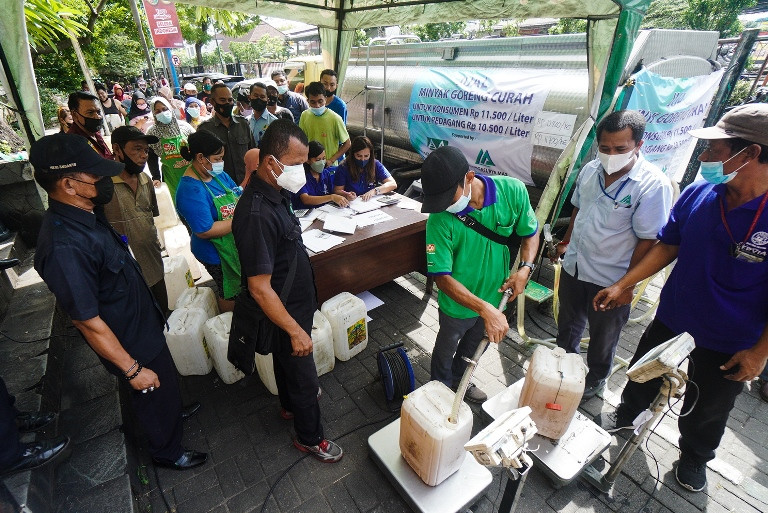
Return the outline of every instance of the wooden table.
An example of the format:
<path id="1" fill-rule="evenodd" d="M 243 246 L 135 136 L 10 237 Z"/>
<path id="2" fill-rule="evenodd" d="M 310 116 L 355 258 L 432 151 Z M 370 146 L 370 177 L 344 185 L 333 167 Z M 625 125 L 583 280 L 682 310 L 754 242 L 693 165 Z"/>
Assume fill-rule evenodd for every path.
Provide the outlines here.
<path id="1" fill-rule="evenodd" d="M 346 240 L 341 244 L 321 253 L 309 252 L 315 276 L 318 298 L 321 303 L 341 292 L 347 291 L 355 294 L 383 284 L 405 274 L 415 271 L 426 273 L 425 234 L 427 215 L 415 210 L 403 209 L 394 205 L 382 207 L 382 211 L 393 217 L 394 219 L 357 229 L 353 235 L 341 234 Z M 322 228 L 322 222 L 316 220 L 309 229 Z M 413 201 L 403 197 L 402 201 Z"/>

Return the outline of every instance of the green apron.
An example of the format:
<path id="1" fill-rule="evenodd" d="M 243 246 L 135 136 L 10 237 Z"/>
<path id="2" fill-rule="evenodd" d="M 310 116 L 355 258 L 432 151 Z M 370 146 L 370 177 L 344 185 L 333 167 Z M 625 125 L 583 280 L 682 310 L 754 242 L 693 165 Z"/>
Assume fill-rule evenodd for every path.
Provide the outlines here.
<path id="1" fill-rule="evenodd" d="M 231 232 L 223 236 L 209 239 L 214 246 L 220 258 L 223 275 L 223 298 L 228 299 L 234 298 L 241 291 L 241 268 L 233 234 Z M 226 193 L 217 197 L 202 179 L 195 169 L 191 168 L 211 195 L 215 207 L 218 213 L 218 221 L 228 220 L 232 218 L 238 198 L 233 191 L 226 187 L 214 174 L 212 177 Z"/>
<path id="2" fill-rule="evenodd" d="M 167 184 L 169 190 L 175 205 L 175 198 L 177 187 L 181 177 L 190 163 L 181 156 L 180 150 L 182 146 L 186 145 L 186 139 L 182 134 L 174 137 L 160 139 L 160 143 L 162 150 L 160 157 L 163 181 Z"/>

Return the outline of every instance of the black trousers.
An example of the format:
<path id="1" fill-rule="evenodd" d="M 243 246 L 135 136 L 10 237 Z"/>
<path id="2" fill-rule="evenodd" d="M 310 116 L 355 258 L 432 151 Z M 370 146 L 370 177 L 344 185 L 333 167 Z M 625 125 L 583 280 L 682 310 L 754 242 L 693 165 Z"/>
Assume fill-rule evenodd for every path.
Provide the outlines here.
<path id="1" fill-rule="evenodd" d="M 281 407 L 294 414 L 294 426 L 299 442 L 306 445 L 317 445 L 324 437 L 317 394 L 320 386 L 313 355 L 299 357 L 291 355 L 292 349 L 289 336 L 281 330 L 280 350 L 273 353 L 273 366 Z M 309 335 L 312 326 L 310 319 L 308 327 L 302 322 L 302 327 Z"/>
<path id="2" fill-rule="evenodd" d="M 19 459 L 24 450 L 23 446 L 19 440 L 19 434 L 15 420 L 18 412 L 14 406 L 15 398 L 10 395 L 2 378 L 0 378 L 0 471 L 1 471 Z"/>
<path id="3" fill-rule="evenodd" d="M 698 463 L 703 464 L 715 458 L 715 452 L 722 438 L 730 412 L 734 406 L 736 398 L 744 388 L 744 383 L 727 379 L 723 376 L 731 371 L 722 372 L 719 367 L 729 360 L 732 355 L 697 347 L 691 353 L 689 367 L 689 380 L 694 382 L 697 386 L 687 385 L 682 412 L 692 412 L 688 415 L 678 419 L 678 426 L 681 434 L 679 443 L 682 455 Z M 622 396 L 622 402 L 618 409 L 619 416 L 624 420 L 631 420 L 648 407 L 658 393 L 662 383 L 662 377 L 644 383 L 628 382 Z M 639 342 L 637 350 L 631 362 L 632 365 L 651 349 L 677 335 L 661 322 L 654 320 L 646 329 Z"/>
<path id="4" fill-rule="evenodd" d="M 142 428 L 148 437 L 150 454 L 155 458 L 171 461 L 176 461 L 183 453 L 182 441 L 183 429 L 181 416 L 182 404 L 177 372 L 168 347 L 164 343 L 162 352 L 150 362 L 144 363 L 144 367 L 151 370 L 157 374 L 160 382 L 160 387 L 151 392 L 143 393 L 134 389 L 129 384 L 131 400 L 134 412 Z"/>
<path id="5" fill-rule="evenodd" d="M 604 287 L 575 278 L 562 270 L 558 294 L 560 299 L 559 315 L 557 320 L 558 328 L 557 345 L 568 352 L 581 354 L 580 342 L 588 321 L 590 338 L 587 353 L 587 364 L 589 369 L 586 379 L 586 386 L 598 384 L 609 377 L 621 332 L 630 315 L 630 305 L 625 305 L 611 310 L 595 311 L 591 304 L 597 292 Z"/>

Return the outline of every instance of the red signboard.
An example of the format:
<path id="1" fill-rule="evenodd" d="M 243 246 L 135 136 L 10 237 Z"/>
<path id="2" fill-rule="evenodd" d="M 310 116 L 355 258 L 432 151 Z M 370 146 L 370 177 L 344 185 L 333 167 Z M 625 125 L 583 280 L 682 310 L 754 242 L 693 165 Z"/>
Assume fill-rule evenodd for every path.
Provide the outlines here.
<path id="1" fill-rule="evenodd" d="M 154 46 L 157 48 L 183 48 L 184 44 L 174 3 L 169 0 L 143 0 L 143 3 L 147 17 Z"/>

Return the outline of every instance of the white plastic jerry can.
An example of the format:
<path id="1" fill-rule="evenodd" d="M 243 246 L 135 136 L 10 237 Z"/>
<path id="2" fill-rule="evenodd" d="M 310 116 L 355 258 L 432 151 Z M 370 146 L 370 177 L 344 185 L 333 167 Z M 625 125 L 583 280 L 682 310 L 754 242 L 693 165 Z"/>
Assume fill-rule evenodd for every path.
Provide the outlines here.
<path id="1" fill-rule="evenodd" d="M 206 321 L 203 329 L 207 345 L 209 349 L 215 370 L 225 384 L 231 384 L 243 378 L 244 374 L 232 365 L 227 358 L 227 354 L 229 342 L 229 336 L 232 319 L 232 312 L 227 312 L 211 318 Z"/>
<path id="2" fill-rule="evenodd" d="M 367 320 L 367 310 L 363 300 L 348 292 L 342 292 L 323 303 L 320 310 L 328 320 L 332 328 L 335 357 L 342 361 L 347 361 L 364 350 L 368 343 Z"/>
<path id="3" fill-rule="evenodd" d="M 320 311 L 316 311 L 314 315 L 311 336 L 313 344 L 313 355 L 318 377 L 333 370 L 335 363 L 335 358 L 332 327 L 326 317 Z"/>
<path id="4" fill-rule="evenodd" d="M 195 258 L 191 251 L 191 238 L 185 226 L 180 224 L 163 231 L 163 238 L 166 250 L 169 256 L 183 255 L 187 259 L 192 277 L 196 280 L 200 278 L 201 274 L 198 261 Z"/>
<path id="5" fill-rule="evenodd" d="M 180 222 L 169 190 L 166 183 L 160 183 L 162 184 L 154 189 L 157 200 L 159 215 L 154 218 L 154 223 L 159 233 L 168 228 L 175 226 Z"/>
<path id="6" fill-rule="evenodd" d="M 179 296 L 175 304 L 174 310 L 182 308 L 199 308 L 207 312 L 209 319 L 219 315 L 218 303 L 214 291 L 209 287 L 192 287 L 184 290 Z"/>
<path id="7" fill-rule="evenodd" d="M 259 375 L 264 385 L 271 394 L 278 395 L 278 390 L 274 373 L 273 360 L 272 354 L 264 355 L 256 353 L 255 358 L 256 367 Z"/>
<path id="8" fill-rule="evenodd" d="M 539 435 L 556 440 L 563 436 L 570 424 L 580 403 L 584 391 L 587 369 L 580 354 L 568 353 L 562 348 L 550 349 L 544 346 L 538 346 L 532 355 L 519 400 L 518 407 L 529 406 L 532 410 L 531 418 L 535 423 Z"/>
<path id="9" fill-rule="evenodd" d="M 175 305 L 182 294 L 188 289 L 194 286 L 194 281 L 187 261 L 183 256 L 180 255 L 172 257 L 163 257 L 164 273 L 164 277 L 168 298 L 168 306 Z"/>
<path id="10" fill-rule="evenodd" d="M 467 455 L 464 446 L 470 439 L 473 421 L 472 413 L 468 405 L 462 401 L 456 424 L 451 424 L 449 418 L 456 393 L 440 381 L 431 381 L 407 395 L 401 407 L 400 433 L 399 444 L 402 456 L 421 479 L 429 486 L 436 486 L 459 470 Z"/>
<path id="11" fill-rule="evenodd" d="M 166 341 L 178 371 L 182 375 L 206 375 L 211 371 L 213 364 L 204 334 L 203 327 L 208 318 L 207 314 L 204 310 L 183 308 L 173 311 L 168 320 L 168 326 L 165 330 Z"/>

